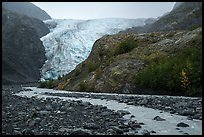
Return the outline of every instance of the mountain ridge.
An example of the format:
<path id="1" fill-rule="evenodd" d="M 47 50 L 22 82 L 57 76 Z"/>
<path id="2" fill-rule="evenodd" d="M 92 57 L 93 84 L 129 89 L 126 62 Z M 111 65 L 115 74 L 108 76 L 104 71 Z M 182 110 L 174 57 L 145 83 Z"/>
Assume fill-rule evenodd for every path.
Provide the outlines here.
<path id="1" fill-rule="evenodd" d="M 16 84 L 32 82 L 37 82 L 40 78 L 40 70 L 39 70 L 44 63 L 45 59 L 44 52 L 44 48 L 41 41 L 40 42 L 40 37 L 46 35 L 49 31 L 49 30 L 46 26 L 41 20 L 33 18 L 28 17 L 28 16 L 16 13 L 8 10 L 2 9 L 2 84 Z"/>
<path id="2" fill-rule="evenodd" d="M 160 31 L 181 30 L 185 30 L 186 29 L 190 30 L 193 28 L 194 28 L 198 27 L 202 25 L 202 3 L 200 2 L 183 2 L 179 3 L 176 3 L 175 6 L 167 15 L 163 16 L 158 20 L 152 24 L 148 25 L 146 25 L 143 27 L 135 27 L 119 32 L 122 33 L 126 33 L 130 32 L 135 33 L 142 33 Z"/>
<path id="3" fill-rule="evenodd" d="M 26 15 L 26 16 L 39 19 L 43 21 L 44 20 L 51 19 L 51 18 L 45 11 L 38 7 L 34 4 L 29 2 L 2 2 L 2 8 L 15 12 L 21 14 Z"/>

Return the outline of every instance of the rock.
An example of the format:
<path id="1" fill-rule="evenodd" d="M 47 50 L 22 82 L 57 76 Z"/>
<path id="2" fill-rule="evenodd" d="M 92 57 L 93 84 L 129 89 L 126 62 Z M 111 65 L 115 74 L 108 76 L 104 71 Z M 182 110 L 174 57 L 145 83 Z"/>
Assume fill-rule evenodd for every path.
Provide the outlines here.
<path id="1" fill-rule="evenodd" d="M 108 126 L 117 126 L 119 124 L 116 122 L 112 122 L 112 121 L 108 123 Z"/>
<path id="2" fill-rule="evenodd" d="M 24 89 L 26 88 L 22 89 L 24 91 L 34 91 L 31 89 Z"/>
<path id="3" fill-rule="evenodd" d="M 83 127 L 83 128 L 88 129 L 99 129 L 100 127 L 100 126 L 94 123 L 85 123 Z"/>
<path id="4" fill-rule="evenodd" d="M 130 128 L 129 127 L 129 125 L 128 125 L 122 124 L 124 125 L 119 125 L 119 128 L 124 129 Z"/>
<path id="5" fill-rule="evenodd" d="M 186 110 L 180 110 L 178 113 L 178 114 L 186 116 L 190 115 L 192 115 L 190 116 L 195 115 L 195 111 L 192 109 L 188 109 Z"/>
<path id="6" fill-rule="evenodd" d="M 156 132 L 152 130 L 151 133 L 156 133 Z"/>
<path id="7" fill-rule="evenodd" d="M 128 102 L 127 105 L 134 105 L 134 102 Z"/>
<path id="8" fill-rule="evenodd" d="M 135 121 L 132 121 L 127 124 L 133 129 L 137 128 L 141 128 L 140 124 Z"/>
<path id="9" fill-rule="evenodd" d="M 49 114 L 49 112 L 44 110 L 43 111 L 39 111 L 39 114 L 43 116 L 45 116 Z"/>
<path id="10" fill-rule="evenodd" d="M 30 126 L 28 127 L 33 127 L 36 123 L 36 121 L 35 120 L 31 120 L 28 125 Z"/>
<path id="11" fill-rule="evenodd" d="M 75 111 L 73 107 L 69 107 L 65 109 L 68 111 Z"/>
<path id="12" fill-rule="evenodd" d="M 202 111 L 202 107 L 196 107 L 196 111 Z"/>
<path id="13" fill-rule="evenodd" d="M 130 113 L 130 112 L 125 110 L 118 110 L 117 112 L 123 115 L 131 114 Z"/>
<path id="14" fill-rule="evenodd" d="M 20 128 L 14 128 L 12 129 L 20 131 L 22 129 Z"/>
<path id="15" fill-rule="evenodd" d="M 110 126 L 109 128 L 114 130 L 117 134 L 123 134 L 124 131 L 118 127 L 116 126 Z"/>
<path id="16" fill-rule="evenodd" d="M 45 108 L 47 111 L 50 111 L 54 109 L 50 106 L 52 105 L 46 105 Z"/>
<path id="17" fill-rule="evenodd" d="M 61 106 L 60 110 L 62 111 L 66 111 L 67 109 L 67 107 L 65 106 Z"/>
<path id="18" fill-rule="evenodd" d="M 175 114 L 176 112 L 177 111 L 174 110 L 170 111 L 170 114 Z"/>
<path id="19" fill-rule="evenodd" d="M 148 99 L 147 98 L 143 98 L 145 99 L 141 100 L 138 102 L 140 105 L 144 105 L 148 103 Z"/>
<path id="20" fill-rule="evenodd" d="M 21 131 L 15 130 L 13 131 L 13 135 L 22 135 Z"/>
<path id="21" fill-rule="evenodd" d="M 41 120 L 41 118 L 37 117 L 35 119 L 36 123 L 39 123 Z"/>
<path id="22" fill-rule="evenodd" d="M 69 102 L 64 105 L 66 108 L 70 107 L 70 103 Z"/>
<path id="23" fill-rule="evenodd" d="M 89 102 L 83 102 L 79 105 L 84 106 L 88 106 L 92 104 Z"/>
<path id="24" fill-rule="evenodd" d="M 179 127 L 189 127 L 189 125 L 185 123 L 181 122 L 176 125 Z"/>
<path id="25" fill-rule="evenodd" d="M 109 128 L 107 131 L 110 135 L 114 134 L 116 132 L 114 130 Z"/>
<path id="26" fill-rule="evenodd" d="M 131 116 L 130 118 L 134 118 L 136 116 L 132 115 Z"/>
<path id="27" fill-rule="evenodd" d="M 24 129 L 22 132 L 23 135 L 34 135 L 34 132 L 32 130 L 28 129 Z"/>
<path id="28" fill-rule="evenodd" d="M 105 112 L 101 112 L 100 116 L 105 116 L 103 117 L 108 116 L 112 113 L 108 111 L 103 111 Z"/>
<path id="29" fill-rule="evenodd" d="M 59 135 L 66 133 L 64 132 L 69 132 L 71 130 L 68 128 L 61 127 L 63 128 L 58 129 L 58 132 L 61 134 Z"/>
<path id="30" fill-rule="evenodd" d="M 189 120 L 193 120 L 193 117 L 192 116 L 188 116 L 187 119 Z"/>
<path id="31" fill-rule="evenodd" d="M 164 121 L 166 120 L 158 116 L 156 116 L 156 118 L 155 116 L 153 120 L 160 121 Z"/>
<path id="32" fill-rule="evenodd" d="M 46 123 L 45 119 L 44 121 L 43 119 L 40 123 L 41 126 L 44 127 Z"/>
<path id="33" fill-rule="evenodd" d="M 143 122 L 139 122 L 139 125 L 144 125 L 144 123 Z"/>
<path id="34" fill-rule="evenodd" d="M 188 104 L 185 102 L 179 102 L 174 105 L 176 109 L 177 108 L 182 108 L 186 106 Z"/>
<path id="35" fill-rule="evenodd" d="M 38 111 L 42 109 L 38 106 L 37 106 L 34 108 Z"/>
<path id="36" fill-rule="evenodd" d="M 82 129 L 78 128 L 80 129 L 76 129 L 72 131 L 71 131 L 70 135 L 90 135 L 89 131 Z"/>
<path id="37" fill-rule="evenodd" d="M 124 102 L 123 99 L 119 99 L 119 103 L 123 103 Z"/>
<path id="38" fill-rule="evenodd" d="M 148 130 L 144 130 L 140 133 L 143 135 L 150 135 L 150 132 Z"/>
<path id="39" fill-rule="evenodd" d="M 182 133 L 185 135 L 190 135 L 187 133 Z"/>

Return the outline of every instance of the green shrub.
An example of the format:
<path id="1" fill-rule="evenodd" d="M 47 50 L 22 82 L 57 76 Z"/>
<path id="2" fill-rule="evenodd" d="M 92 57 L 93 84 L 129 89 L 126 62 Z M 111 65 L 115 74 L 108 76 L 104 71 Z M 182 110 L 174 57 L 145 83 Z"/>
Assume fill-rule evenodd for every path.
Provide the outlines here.
<path id="1" fill-rule="evenodd" d="M 134 38 L 130 37 L 128 38 L 124 41 L 122 42 L 118 45 L 117 46 L 115 50 L 114 56 L 115 55 L 117 55 L 127 53 L 131 51 L 133 49 L 138 46 L 137 41 L 134 40 Z"/>
<path id="2" fill-rule="evenodd" d="M 135 82 L 145 88 L 158 89 L 164 89 L 169 90 L 172 94 L 176 91 L 180 91 L 186 94 L 187 95 L 196 95 L 201 94 L 199 88 L 202 84 L 202 72 L 201 74 L 202 66 L 202 53 L 201 49 L 197 48 L 186 48 L 181 52 L 174 56 L 170 58 L 161 58 L 159 61 L 150 63 L 147 67 L 140 71 L 139 72 L 134 78 Z"/>
<path id="3" fill-rule="evenodd" d="M 40 83 L 38 87 L 43 88 L 50 88 L 50 89 L 54 87 L 54 80 L 48 80 L 44 81 L 40 82 Z"/>
<path id="4" fill-rule="evenodd" d="M 96 70 L 98 66 L 96 65 L 98 64 L 95 64 L 91 61 L 86 62 L 89 64 L 87 64 L 88 66 L 88 72 L 91 72 Z"/>
<path id="5" fill-rule="evenodd" d="M 101 76 L 103 72 L 103 70 L 99 67 L 95 72 L 95 79 L 100 79 Z"/>
<path id="6" fill-rule="evenodd" d="M 79 91 L 86 91 L 88 88 L 87 81 L 83 80 L 85 81 L 81 81 L 79 85 Z"/>
<path id="7" fill-rule="evenodd" d="M 81 73 L 81 69 L 76 69 L 74 75 L 77 76 Z"/>
<path id="8" fill-rule="evenodd" d="M 38 87 L 41 88 L 46 88 L 47 82 L 45 81 L 41 81 Z"/>

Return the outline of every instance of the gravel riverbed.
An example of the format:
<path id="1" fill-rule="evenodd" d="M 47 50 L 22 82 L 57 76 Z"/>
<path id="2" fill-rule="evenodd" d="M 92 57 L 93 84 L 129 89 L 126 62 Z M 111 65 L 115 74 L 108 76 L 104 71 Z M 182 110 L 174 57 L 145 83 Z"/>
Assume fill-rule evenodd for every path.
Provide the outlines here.
<path id="1" fill-rule="evenodd" d="M 27 98 L 19 96 L 13 95 L 20 92 L 25 91 L 29 92 L 31 89 L 25 89 L 18 85 L 14 85 L 12 86 L 2 86 L 2 134 L 7 135 L 77 135 L 131 135 L 129 134 L 135 135 L 140 134 L 144 135 L 155 134 L 155 130 L 146 130 L 141 128 L 145 123 L 140 122 L 136 119 L 132 119 L 135 116 L 131 115 L 131 119 L 126 119 L 125 120 L 124 116 L 130 114 L 128 111 L 122 110 L 115 111 L 105 106 L 99 105 L 94 105 L 88 102 L 84 102 L 80 100 L 68 100 L 70 101 L 61 100 L 60 97 L 90 98 L 96 99 L 107 100 L 114 100 L 118 102 L 123 103 L 130 105 L 137 106 L 143 106 L 161 110 L 161 113 L 165 112 L 169 112 L 173 114 L 177 114 L 187 116 L 188 120 L 194 120 L 192 119 L 202 120 L 202 98 L 182 98 L 180 99 L 172 97 L 166 96 L 133 96 L 131 95 L 127 96 L 110 94 L 106 95 L 102 94 L 78 93 L 71 93 L 69 94 L 61 92 L 57 93 L 51 93 L 47 92 L 46 95 L 50 95 L 59 97 L 60 98 L 39 98 L 35 97 Z M 184 127 L 189 125 L 181 121 L 175 128 L 177 130 Z M 153 116 L 155 121 L 160 121 L 165 120 L 158 116 Z M 183 132 L 183 134 L 189 134 L 184 132 Z"/>

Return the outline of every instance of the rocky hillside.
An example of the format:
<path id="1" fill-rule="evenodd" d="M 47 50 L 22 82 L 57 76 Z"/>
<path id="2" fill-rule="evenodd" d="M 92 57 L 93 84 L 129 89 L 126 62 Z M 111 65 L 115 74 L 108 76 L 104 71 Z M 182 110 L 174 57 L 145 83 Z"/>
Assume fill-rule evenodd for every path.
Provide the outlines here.
<path id="1" fill-rule="evenodd" d="M 61 79 L 61 80 L 45 83 L 58 89 L 81 91 L 108 92 L 124 93 L 157 94 L 190 95 L 188 96 L 201 95 L 201 84 L 202 78 L 201 74 L 202 54 L 202 27 L 191 31 L 180 31 L 158 32 L 139 34 L 135 34 L 131 33 L 127 34 L 118 34 L 109 36 L 107 35 L 96 41 L 88 58 L 82 63 L 77 66 L 76 69 Z"/>
<path id="2" fill-rule="evenodd" d="M 196 28 L 202 25 L 202 2 L 178 2 L 180 3 L 176 3 L 174 7 L 170 13 L 164 16 L 163 16 L 158 20 L 152 24 L 148 25 L 148 24 L 143 27 L 134 27 L 126 30 L 120 33 L 135 32 L 148 32 L 161 31 L 180 30 L 186 29 L 191 30 Z"/>
<path id="3" fill-rule="evenodd" d="M 3 9 L 2 12 L 2 84 L 21 83 L 31 82 L 35 82 L 39 80 L 40 76 L 40 69 L 44 63 L 45 59 L 45 51 L 41 41 L 40 42 L 40 37 L 41 37 L 49 32 L 49 30 L 43 22 L 37 19 L 28 17 L 27 16 L 16 13 Z"/>
<path id="4" fill-rule="evenodd" d="M 43 10 L 33 4 L 29 2 L 3 2 L 2 4 L 2 8 L 15 12 L 21 14 L 26 15 L 30 17 L 35 18 L 42 20 L 52 19 L 51 18 L 44 10 Z"/>

